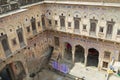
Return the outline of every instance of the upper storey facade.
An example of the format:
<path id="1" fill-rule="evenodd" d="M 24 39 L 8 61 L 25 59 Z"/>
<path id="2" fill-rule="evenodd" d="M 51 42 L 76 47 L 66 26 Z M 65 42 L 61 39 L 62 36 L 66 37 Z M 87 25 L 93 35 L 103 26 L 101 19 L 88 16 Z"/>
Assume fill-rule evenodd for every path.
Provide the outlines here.
<path id="1" fill-rule="evenodd" d="M 56 2 L 60 2 L 64 3 L 69 2 L 79 2 L 83 4 L 87 4 L 83 2 L 88 2 L 86 3 L 90 2 L 88 3 L 94 2 L 91 4 L 102 4 L 103 6 L 104 3 L 120 3 L 120 1 L 118 0 L 0 0 L 0 14 L 1 14 L 11 11 L 19 9 L 22 5 L 23 6 L 30 4 L 42 2 L 47 2 L 51 1 L 54 2 L 52 1 Z M 106 4 L 108 5 L 110 4 Z M 116 4 L 118 5 L 120 4 Z M 94 3 L 95 2 L 97 3 Z"/>
<path id="2" fill-rule="evenodd" d="M 13 53 L 27 45 L 27 40 L 34 36 L 35 35 L 46 29 L 50 29 L 59 31 L 67 33 L 74 34 L 81 36 L 91 37 L 97 39 L 99 39 L 103 41 L 110 41 L 113 43 L 120 43 L 120 15 L 119 17 L 120 11 L 120 7 L 118 6 L 116 7 L 112 5 L 108 6 L 99 5 L 90 5 L 86 3 L 84 5 L 77 3 L 74 4 L 74 2 L 65 3 L 65 2 L 44 1 L 44 2 L 37 3 L 30 5 L 23 6 L 19 9 L 14 12 L 14 11 L 0 15 L 0 48 L 1 52 L 0 54 L 0 58 L 3 59 L 10 56 Z M 27 1 L 29 0 L 25 0 Z"/>
<path id="3" fill-rule="evenodd" d="M 101 6 L 103 7 L 97 6 L 93 6 L 77 5 L 55 4 L 47 4 L 46 7 L 46 13 L 45 13 L 47 21 L 46 19 L 46 21 L 48 25 L 47 27 L 50 28 L 50 25 L 55 30 L 66 32 L 74 34 L 78 34 L 79 35 L 91 37 L 100 39 L 107 40 L 115 42 L 120 42 L 120 18 L 119 16 L 120 12 L 119 10 L 120 8 L 111 7 L 107 7 Z"/>

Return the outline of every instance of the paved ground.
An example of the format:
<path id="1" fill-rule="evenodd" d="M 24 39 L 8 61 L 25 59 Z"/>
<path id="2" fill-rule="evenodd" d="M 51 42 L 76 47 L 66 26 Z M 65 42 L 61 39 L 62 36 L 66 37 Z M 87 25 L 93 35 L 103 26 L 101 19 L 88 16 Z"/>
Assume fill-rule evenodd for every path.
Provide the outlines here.
<path id="1" fill-rule="evenodd" d="M 89 67 L 85 68 L 82 64 L 78 63 L 75 63 L 75 66 L 71 69 L 70 74 L 74 75 L 78 77 L 85 77 L 85 80 L 106 80 L 106 75 L 107 73 L 102 71 L 98 71 L 97 68 L 93 67 Z M 111 80 L 120 80 L 120 77 L 113 75 L 108 79 Z"/>
<path id="2" fill-rule="evenodd" d="M 89 67 L 85 68 L 82 64 L 78 63 L 75 63 L 75 65 L 71 70 L 69 74 L 72 74 L 70 75 L 65 75 L 67 76 L 62 75 L 55 71 L 47 70 L 49 69 L 44 69 L 40 72 L 33 78 L 29 78 L 26 80 L 75 80 L 75 77 L 79 77 L 79 78 L 85 77 L 85 80 L 106 80 L 106 75 L 107 73 L 102 71 L 98 71 L 97 68 L 93 67 Z M 112 76 L 111 76 L 109 80 L 120 80 L 120 77 L 119 77 L 115 75 L 114 75 Z M 78 79 L 80 80 L 82 79 Z M 73 75 L 75 76 L 72 76 Z"/>
<path id="3" fill-rule="evenodd" d="M 76 80 L 67 76 L 62 75 L 57 72 L 46 69 L 43 70 L 39 73 L 33 78 L 27 80 Z"/>

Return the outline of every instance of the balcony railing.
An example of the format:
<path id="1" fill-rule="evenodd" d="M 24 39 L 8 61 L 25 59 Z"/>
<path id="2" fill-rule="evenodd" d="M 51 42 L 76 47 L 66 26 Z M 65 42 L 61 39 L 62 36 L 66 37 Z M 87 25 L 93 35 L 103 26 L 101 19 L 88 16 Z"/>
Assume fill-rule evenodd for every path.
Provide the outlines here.
<path id="1" fill-rule="evenodd" d="M 35 30 L 37 29 L 33 30 L 33 35 L 36 35 L 37 34 L 37 30 Z"/>
<path id="2" fill-rule="evenodd" d="M 0 7 L 0 12 L 1 14 L 4 13 L 18 9 L 19 9 L 19 6 L 17 1 L 11 1 L 7 2 L 5 4 L 1 4 Z"/>
<path id="3" fill-rule="evenodd" d="M 9 57 L 12 53 L 10 49 L 6 50 L 5 53 L 6 57 Z"/>
<path id="4" fill-rule="evenodd" d="M 23 1 L 19 2 L 21 6 L 27 5 L 28 4 L 32 4 L 38 2 L 43 1 L 45 0 L 30 0 L 24 1 L 26 0 L 21 0 Z"/>
<path id="5" fill-rule="evenodd" d="M 24 42 L 21 42 L 20 45 L 21 49 L 22 48 L 26 46 Z"/>
<path id="6" fill-rule="evenodd" d="M 96 36 L 96 32 L 92 31 L 90 31 L 89 35 L 92 36 L 96 37 L 94 36 Z"/>
<path id="7" fill-rule="evenodd" d="M 10 5 L 8 4 L 4 4 L 6 5 L 1 5 L 1 13 L 4 13 L 10 11 Z"/>
<path id="8" fill-rule="evenodd" d="M 60 30 L 64 32 L 66 31 L 66 27 L 60 27 Z"/>
<path id="9" fill-rule="evenodd" d="M 80 30 L 78 29 L 74 29 L 74 33 L 79 34 L 80 32 Z"/>
<path id="10" fill-rule="evenodd" d="M 0 5 L 3 5 L 8 4 L 7 0 L 0 0 Z"/>
<path id="11" fill-rule="evenodd" d="M 112 34 L 106 34 L 106 38 L 109 39 L 113 38 L 112 37 Z"/>

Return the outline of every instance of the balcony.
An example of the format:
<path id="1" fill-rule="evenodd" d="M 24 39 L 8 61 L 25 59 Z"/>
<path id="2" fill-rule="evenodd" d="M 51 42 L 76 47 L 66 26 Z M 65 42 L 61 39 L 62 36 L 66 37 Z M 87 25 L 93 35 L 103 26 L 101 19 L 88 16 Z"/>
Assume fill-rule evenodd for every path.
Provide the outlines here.
<path id="1" fill-rule="evenodd" d="M 20 1 L 19 2 L 21 6 L 22 6 L 35 3 L 42 1 L 45 1 L 43 0 L 30 0 L 24 1 L 26 0 L 22 0 Z"/>
<path id="2" fill-rule="evenodd" d="M 98 37 L 103 38 L 104 37 L 104 33 L 103 32 L 99 32 L 98 35 Z"/>
<path id="3" fill-rule="evenodd" d="M 0 0 L 0 5 L 3 5 L 8 4 L 7 0 Z"/>
<path id="4" fill-rule="evenodd" d="M 106 34 L 106 38 L 109 39 L 113 38 L 112 37 L 112 34 Z"/>
<path id="5" fill-rule="evenodd" d="M 78 29 L 74 29 L 74 33 L 76 34 L 79 34 L 80 32 L 80 30 Z"/>
<path id="6" fill-rule="evenodd" d="M 93 37 L 96 37 L 96 32 L 92 31 L 90 31 L 89 35 Z"/>
<path id="7" fill-rule="evenodd" d="M 4 4 L 6 5 L 1 5 L 1 13 L 4 13 L 10 11 L 10 5 L 8 4 Z"/>
<path id="8" fill-rule="evenodd" d="M 66 32 L 66 27 L 60 27 L 60 31 Z"/>
<path id="9" fill-rule="evenodd" d="M 36 35 L 37 34 L 37 30 L 35 30 L 37 29 L 33 30 L 33 35 Z"/>
<path id="10" fill-rule="evenodd" d="M 10 4 L 11 8 L 11 10 L 14 10 L 19 9 L 18 3 L 13 3 L 15 4 Z"/>

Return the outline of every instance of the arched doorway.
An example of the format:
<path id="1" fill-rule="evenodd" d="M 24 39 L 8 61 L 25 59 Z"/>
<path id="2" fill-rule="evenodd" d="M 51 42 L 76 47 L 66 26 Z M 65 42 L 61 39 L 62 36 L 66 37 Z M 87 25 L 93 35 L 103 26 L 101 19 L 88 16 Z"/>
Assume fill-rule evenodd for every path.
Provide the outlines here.
<path id="1" fill-rule="evenodd" d="M 99 57 L 99 53 L 96 49 L 92 48 L 91 47 L 88 51 L 87 62 L 87 66 L 93 66 L 97 67 L 98 65 Z"/>
<path id="2" fill-rule="evenodd" d="M 0 72 L 0 76 L 2 79 L 3 80 L 21 80 L 19 79 L 23 80 L 26 75 L 26 73 L 23 65 L 21 61 L 16 61 L 14 62 L 13 62 L 9 64 L 6 65 Z"/>
<path id="3" fill-rule="evenodd" d="M 64 58 L 71 61 L 72 59 L 72 47 L 70 43 L 66 42 L 64 46 L 65 46 Z"/>
<path id="4" fill-rule="evenodd" d="M 84 63 L 84 58 L 85 60 L 84 53 L 84 48 L 82 46 L 78 45 L 76 45 L 75 48 L 75 62 L 79 62 Z"/>

